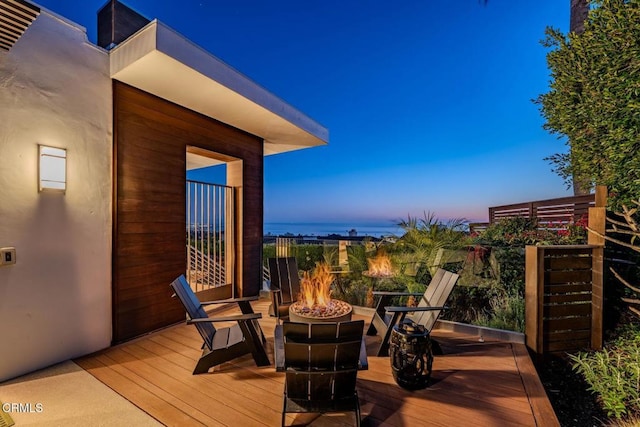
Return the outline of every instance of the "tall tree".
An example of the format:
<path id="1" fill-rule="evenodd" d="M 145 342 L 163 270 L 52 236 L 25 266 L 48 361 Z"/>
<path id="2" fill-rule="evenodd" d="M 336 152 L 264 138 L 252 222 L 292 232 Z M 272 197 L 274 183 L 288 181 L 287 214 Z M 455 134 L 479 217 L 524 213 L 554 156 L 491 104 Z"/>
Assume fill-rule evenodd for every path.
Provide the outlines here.
<path id="1" fill-rule="evenodd" d="M 585 23 L 587 19 L 590 6 L 590 0 L 570 0 L 570 32 L 577 34 L 583 34 Z M 578 195 L 589 194 L 590 190 L 589 186 L 583 184 L 584 180 L 578 177 L 572 176 L 573 195 Z"/>
<path id="2" fill-rule="evenodd" d="M 558 154 L 550 158 L 558 173 L 570 183 L 571 178 L 578 179 L 586 187 L 596 184 L 605 185 L 616 195 L 610 199 L 610 206 L 615 209 L 623 204 L 631 205 L 631 201 L 640 198 L 640 0 L 593 0 L 594 7 L 590 12 L 583 34 L 570 33 L 566 36 L 556 29 L 547 29 L 546 46 L 553 49 L 546 55 L 552 78 L 549 92 L 537 98 L 546 121 L 544 128 L 566 138 L 570 148 L 568 153 Z"/>

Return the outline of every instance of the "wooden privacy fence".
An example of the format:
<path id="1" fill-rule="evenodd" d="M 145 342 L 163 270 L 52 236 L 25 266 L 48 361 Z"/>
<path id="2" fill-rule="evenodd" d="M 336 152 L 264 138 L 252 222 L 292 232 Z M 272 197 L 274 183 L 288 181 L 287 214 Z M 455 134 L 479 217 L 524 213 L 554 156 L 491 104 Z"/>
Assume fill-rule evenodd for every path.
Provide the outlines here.
<path id="1" fill-rule="evenodd" d="M 540 226 L 544 228 L 552 228 L 576 222 L 581 218 L 588 215 L 589 208 L 595 206 L 595 194 L 574 196 L 499 206 L 489 208 L 489 219 L 490 223 L 494 223 L 503 218 L 514 217 L 516 216 L 530 218 L 537 218 Z"/>
<path id="2" fill-rule="evenodd" d="M 589 348 L 596 349 L 602 348 L 603 265 L 603 245 L 573 245 L 571 246 L 526 246 L 526 282 L 525 286 L 526 302 L 526 344 L 531 350 L 539 355 L 548 354 L 561 354 Z"/>

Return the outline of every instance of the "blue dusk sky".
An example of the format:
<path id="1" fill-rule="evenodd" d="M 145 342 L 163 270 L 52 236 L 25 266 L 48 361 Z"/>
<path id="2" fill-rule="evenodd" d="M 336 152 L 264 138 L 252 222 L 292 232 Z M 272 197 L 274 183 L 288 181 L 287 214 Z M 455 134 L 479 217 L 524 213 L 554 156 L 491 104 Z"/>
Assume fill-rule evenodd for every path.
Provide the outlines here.
<path id="1" fill-rule="evenodd" d="M 547 51 L 540 44 L 546 25 L 568 31 L 569 0 L 490 0 L 486 5 L 478 0 L 401 0 L 393 2 L 374 0 L 235 0 L 231 1 L 195 0 L 171 1 L 129 0 L 124 3 L 151 19 L 157 18 L 329 129 L 329 145 L 265 158 L 265 222 L 390 222 L 430 211 L 441 219 L 487 220 L 489 206 L 566 196 L 570 194 L 561 178 L 554 174 L 545 157 L 565 149 L 564 143 L 542 129 L 543 119 L 532 99 L 547 91 L 550 77 L 545 58 Z M 86 27 L 90 41 L 96 41 L 96 12 L 106 1 L 41 0 L 38 4 Z"/>

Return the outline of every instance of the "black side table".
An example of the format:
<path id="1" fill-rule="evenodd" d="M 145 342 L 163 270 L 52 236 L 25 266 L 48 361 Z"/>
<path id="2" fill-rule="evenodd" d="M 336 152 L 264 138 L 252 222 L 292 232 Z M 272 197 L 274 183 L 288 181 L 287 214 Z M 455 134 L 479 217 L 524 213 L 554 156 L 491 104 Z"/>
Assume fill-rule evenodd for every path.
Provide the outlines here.
<path id="1" fill-rule="evenodd" d="M 431 375 L 433 360 L 432 344 L 429 333 L 424 327 L 410 320 L 406 320 L 398 325 L 394 326 L 390 338 L 390 346 L 389 353 L 393 376 L 398 385 L 404 388 L 412 390 L 422 389 L 427 387 Z"/>

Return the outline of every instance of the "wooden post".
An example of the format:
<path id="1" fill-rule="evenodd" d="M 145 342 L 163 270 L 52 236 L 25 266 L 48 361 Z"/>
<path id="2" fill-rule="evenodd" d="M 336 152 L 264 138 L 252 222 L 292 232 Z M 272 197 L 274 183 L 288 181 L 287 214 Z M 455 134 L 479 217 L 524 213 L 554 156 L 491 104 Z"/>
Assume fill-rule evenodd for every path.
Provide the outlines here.
<path id="1" fill-rule="evenodd" d="M 599 185 L 601 186 L 596 186 L 595 193 L 595 207 L 606 207 L 607 205 L 607 200 L 608 196 L 607 187 L 605 186 Z"/>
<path id="2" fill-rule="evenodd" d="M 603 317 L 604 295 L 603 282 L 604 246 L 598 246 L 593 248 L 592 255 L 592 313 L 591 318 L 592 322 L 591 329 L 591 349 L 596 350 L 601 350 L 603 345 Z"/>
<path id="3" fill-rule="evenodd" d="M 233 250 L 236 255 L 234 259 L 235 263 L 227 272 L 233 271 L 233 296 L 238 297 L 247 296 L 245 286 L 245 278 L 243 273 L 244 267 L 244 248 L 243 244 L 244 230 L 244 218 L 243 201 L 244 177 L 243 172 L 244 168 L 242 159 L 241 160 L 228 161 L 226 165 L 227 169 L 226 176 L 227 185 L 234 187 L 234 218 L 230 219 L 234 222 Z M 226 236 L 227 239 L 232 236 Z"/>
<path id="4" fill-rule="evenodd" d="M 606 208 L 608 195 L 606 186 L 597 186 L 595 194 L 595 207 L 589 208 L 589 218 L 588 223 L 590 229 L 600 234 L 588 233 L 588 244 L 599 246 L 593 250 L 593 263 L 592 268 L 593 280 L 592 303 L 592 328 L 591 345 L 592 349 L 597 350 L 602 349 L 603 341 L 603 310 L 604 288 L 604 252 L 606 228 Z"/>
<path id="5" fill-rule="evenodd" d="M 525 335 L 527 347 L 537 354 L 542 354 L 543 350 L 542 345 L 543 344 L 542 327 L 543 315 L 542 298 L 544 275 L 544 266 L 540 259 L 542 255 L 542 248 L 535 246 L 526 246 L 525 253 Z"/>
<path id="6" fill-rule="evenodd" d="M 338 245 L 338 267 L 343 271 L 348 270 L 349 265 L 348 260 L 348 255 L 347 246 L 350 246 L 351 242 L 344 240 L 339 240 Z"/>

